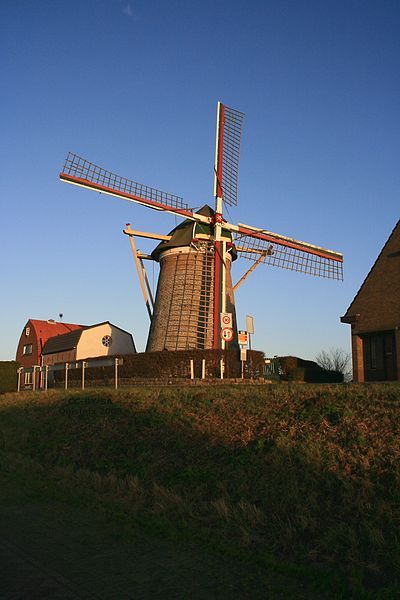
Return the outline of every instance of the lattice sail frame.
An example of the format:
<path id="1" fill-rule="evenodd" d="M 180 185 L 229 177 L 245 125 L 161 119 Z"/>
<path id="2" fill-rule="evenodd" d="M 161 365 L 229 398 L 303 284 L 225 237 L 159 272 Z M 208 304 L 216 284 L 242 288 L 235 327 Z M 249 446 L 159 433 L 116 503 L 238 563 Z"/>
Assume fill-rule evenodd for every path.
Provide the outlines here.
<path id="1" fill-rule="evenodd" d="M 302 273 L 320 277 L 338 280 L 343 280 L 343 264 L 341 256 L 332 252 L 330 257 L 330 251 L 321 248 L 315 247 L 311 250 L 305 246 L 301 248 L 301 241 L 295 248 L 295 244 L 288 245 L 282 241 L 272 239 L 268 241 L 246 234 L 237 233 L 235 237 L 235 243 L 239 256 L 255 262 L 264 254 L 264 258 L 260 261 L 266 265 L 278 267 Z"/>
<path id="2" fill-rule="evenodd" d="M 223 143 L 222 148 L 223 152 L 222 169 L 222 176 L 221 185 L 223 192 L 223 201 L 230 206 L 236 206 L 238 203 L 238 170 L 240 154 L 240 146 L 244 120 L 244 113 L 228 107 L 224 105 Z"/>
<path id="3" fill-rule="evenodd" d="M 66 181 L 115 195 L 119 193 L 120 197 L 125 197 L 150 206 L 156 208 L 169 208 L 178 210 L 189 211 L 188 204 L 180 197 L 128 179 L 115 174 L 69 151 L 65 162 L 60 178 Z"/>
<path id="4" fill-rule="evenodd" d="M 242 227 L 226 223 L 224 227 L 231 230 L 234 235 L 239 256 L 254 262 L 258 261 L 263 254 L 261 263 L 316 276 L 339 280 L 343 280 L 343 258 L 340 254 L 288 238 L 267 232 L 273 236 L 269 239 L 263 234 L 257 235 L 245 227 L 243 233 Z M 201 217 L 192 211 L 182 197 L 171 194 L 120 176 L 90 162 L 74 153 L 69 151 L 60 178 L 64 181 L 127 199 L 157 210 L 165 210 L 196 221 L 207 221 L 206 217 Z M 222 188 L 222 200 L 229 206 L 238 205 L 238 171 L 241 141 L 244 119 L 244 113 L 218 103 L 219 109 L 223 111 L 223 118 L 219 132 L 221 139 L 220 149 L 222 158 L 216 171 L 217 180 Z M 258 232 L 266 232 L 259 228 Z"/>

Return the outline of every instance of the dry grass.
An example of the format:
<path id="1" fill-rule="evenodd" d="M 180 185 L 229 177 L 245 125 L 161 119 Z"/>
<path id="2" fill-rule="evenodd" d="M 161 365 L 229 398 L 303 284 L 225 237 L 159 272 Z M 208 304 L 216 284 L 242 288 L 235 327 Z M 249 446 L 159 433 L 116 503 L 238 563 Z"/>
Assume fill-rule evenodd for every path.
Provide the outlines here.
<path id="1" fill-rule="evenodd" d="M 110 392 L 28 394 L 3 396 L 0 403 L 1 448 L 16 461 L 32 460 L 32 468 L 42 468 L 54 478 L 91 491 L 96 497 L 120 502 L 128 512 L 161 516 L 178 528 L 190 527 L 200 535 L 216 537 L 232 547 L 247 547 L 258 554 L 271 553 L 279 559 L 318 565 L 332 565 L 348 573 L 350 578 L 377 587 L 396 584 L 400 573 L 400 547 L 399 543 L 400 455 L 400 387 L 387 385 L 276 386 L 242 388 L 228 387 L 189 389 L 152 389 Z"/>

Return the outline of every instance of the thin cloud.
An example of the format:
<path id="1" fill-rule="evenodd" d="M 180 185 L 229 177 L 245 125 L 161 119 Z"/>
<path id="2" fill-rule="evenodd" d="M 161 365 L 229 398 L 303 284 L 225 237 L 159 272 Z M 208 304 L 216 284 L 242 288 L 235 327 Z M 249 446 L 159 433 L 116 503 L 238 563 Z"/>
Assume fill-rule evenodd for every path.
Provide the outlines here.
<path id="1" fill-rule="evenodd" d="M 129 17 L 133 17 L 133 11 L 130 3 L 129 3 L 125 5 L 123 9 L 123 14 L 127 15 Z"/>

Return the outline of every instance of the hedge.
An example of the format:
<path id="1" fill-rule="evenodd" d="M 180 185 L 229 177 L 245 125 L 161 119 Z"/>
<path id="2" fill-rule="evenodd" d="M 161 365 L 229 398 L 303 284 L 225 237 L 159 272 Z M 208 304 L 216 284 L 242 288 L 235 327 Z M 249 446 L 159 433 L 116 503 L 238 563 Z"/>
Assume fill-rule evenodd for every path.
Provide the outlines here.
<path id="1" fill-rule="evenodd" d="M 239 350 L 186 350 L 184 351 L 166 351 L 142 353 L 123 355 L 123 363 L 118 369 L 118 378 L 121 383 L 136 379 L 156 379 L 165 381 L 190 378 L 190 359 L 194 360 L 194 374 L 196 378 L 201 378 L 202 370 L 202 360 L 205 359 L 206 371 L 206 378 L 216 378 L 220 376 L 220 359 L 224 358 L 225 368 L 224 378 L 241 378 L 241 366 Z M 264 352 L 248 349 L 244 373 L 245 378 L 255 379 L 263 376 L 264 370 Z M 114 366 L 102 367 L 90 367 L 85 372 L 85 380 L 111 384 L 114 379 Z M 71 369 L 68 373 L 68 378 L 70 382 L 80 380 L 82 376 L 80 369 Z M 62 370 L 54 372 L 55 383 L 62 383 L 66 373 Z"/>
<path id="2" fill-rule="evenodd" d="M 342 383 L 344 379 L 343 373 L 336 371 L 326 370 L 313 361 L 303 359 L 293 356 L 279 357 L 279 362 L 283 380 L 292 381 L 302 381 L 312 383 Z"/>

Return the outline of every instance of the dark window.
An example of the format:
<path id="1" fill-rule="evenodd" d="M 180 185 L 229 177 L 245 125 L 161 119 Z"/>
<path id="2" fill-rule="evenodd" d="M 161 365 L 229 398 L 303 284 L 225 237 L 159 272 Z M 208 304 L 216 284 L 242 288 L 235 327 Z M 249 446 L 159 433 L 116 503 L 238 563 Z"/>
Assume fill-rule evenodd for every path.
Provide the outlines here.
<path id="1" fill-rule="evenodd" d="M 104 335 L 102 339 L 102 344 L 107 347 L 110 347 L 112 342 L 112 339 L 110 335 Z"/>
<path id="2" fill-rule="evenodd" d="M 377 367 L 377 361 L 376 342 L 376 338 L 371 336 L 370 341 L 370 353 L 371 365 L 371 369 L 376 369 Z"/>
<path id="3" fill-rule="evenodd" d="M 23 355 L 28 355 L 32 354 L 32 344 L 26 344 L 28 345 L 24 345 L 23 350 Z"/>

